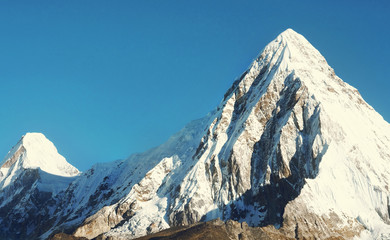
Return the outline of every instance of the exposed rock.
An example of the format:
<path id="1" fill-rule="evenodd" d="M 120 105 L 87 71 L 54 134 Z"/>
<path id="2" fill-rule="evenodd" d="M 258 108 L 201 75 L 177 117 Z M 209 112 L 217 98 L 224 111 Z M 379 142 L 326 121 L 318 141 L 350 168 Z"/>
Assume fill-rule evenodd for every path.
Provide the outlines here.
<path id="1" fill-rule="evenodd" d="M 59 234 L 55 234 L 52 238 L 51 236 L 50 240 L 88 240 L 88 238 L 82 237 L 74 237 L 74 236 L 63 233 L 57 233 Z"/>

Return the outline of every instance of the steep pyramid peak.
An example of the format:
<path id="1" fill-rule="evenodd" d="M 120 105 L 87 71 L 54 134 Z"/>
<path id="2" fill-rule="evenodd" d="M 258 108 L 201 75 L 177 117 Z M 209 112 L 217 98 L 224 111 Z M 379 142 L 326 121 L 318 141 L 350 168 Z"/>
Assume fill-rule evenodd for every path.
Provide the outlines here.
<path id="1" fill-rule="evenodd" d="M 41 170 L 54 175 L 65 176 L 74 176 L 80 173 L 75 167 L 68 163 L 64 157 L 58 153 L 57 149 L 52 142 L 45 137 L 43 133 L 26 133 L 21 139 L 10 151 L 1 163 L 0 165 L 4 176 L 6 169 L 12 169 L 13 172 L 17 168 L 31 169 L 40 168 Z"/>
<path id="2" fill-rule="evenodd" d="M 301 35 L 292 29 L 290 28 L 287 29 L 278 35 L 287 37 L 290 36 L 303 36 Z"/>
<path id="3" fill-rule="evenodd" d="M 278 52 L 287 54 L 290 59 L 300 60 L 297 62 L 305 61 L 309 61 L 315 59 L 315 63 L 318 59 L 325 60 L 323 56 L 319 52 L 304 36 L 289 28 L 281 33 L 272 41 L 268 44 L 265 50 L 269 49 L 272 52 Z M 287 60 L 284 57 L 283 60 Z"/>
<path id="4" fill-rule="evenodd" d="M 288 28 L 277 36 L 277 38 L 273 41 L 280 42 L 290 45 L 296 44 L 294 45 L 306 45 L 311 47 L 314 48 L 304 36 L 298 33 L 292 29 L 290 28 Z"/>
<path id="5" fill-rule="evenodd" d="M 280 86 L 285 83 L 282 80 L 288 75 L 292 74 L 295 78 L 299 78 L 302 83 L 313 90 L 317 89 L 319 85 L 321 85 L 320 89 L 326 89 L 329 81 L 334 81 L 337 85 L 341 81 L 336 77 L 332 68 L 330 67 L 325 59 L 317 49 L 313 47 L 311 43 L 302 35 L 289 28 L 281 33 L 273 40 L 261 51 L 245 73 L 241 78 L 244 91 L 251 88 L 252 83 L 258 83 L 254 79 L 259 77 L 264 80 L 266 79 L 271 80 L 280 80 L 281 82 L 274 83 Z M 279 75 L 281 77 L 275 77 Z"/>

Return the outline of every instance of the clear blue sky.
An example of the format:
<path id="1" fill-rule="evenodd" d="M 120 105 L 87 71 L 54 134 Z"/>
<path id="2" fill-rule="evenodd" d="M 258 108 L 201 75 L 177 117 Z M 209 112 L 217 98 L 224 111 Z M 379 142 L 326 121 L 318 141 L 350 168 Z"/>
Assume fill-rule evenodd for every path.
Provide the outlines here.
<path id="1" fill-rule="evenodd" d="M 235 78 L 242 73 L 262 48 L 286 28 L 292 28 L 303 35 L 320 51 L 343 80 L 358 88 L 365 100 L 390 122 L 389 94 L 390 48 L 390 1 L 252 1 L 147 1 L 52 0 L 46 1 L 3 1 L 0 5 L 0 155 L 4 156 L 25 132 L 42 132 L 53 142 L 70 163 L 84 171 L 94 163 L 124 158 L 135 152 L 141 152 L 162 143 L 191 120 L 200 118 L 216 107 Z"/>

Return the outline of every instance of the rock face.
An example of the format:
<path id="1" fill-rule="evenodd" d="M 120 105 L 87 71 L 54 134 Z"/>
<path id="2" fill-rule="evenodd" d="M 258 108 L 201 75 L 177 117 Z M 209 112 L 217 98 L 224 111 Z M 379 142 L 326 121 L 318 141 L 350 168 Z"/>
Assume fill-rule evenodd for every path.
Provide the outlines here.
<path id="1" fill-rule="evenodd" d="M 165 143 L 144 153 L 133 155 L 128 159 L 94 166 L 88 171 L 78 176 L 63 190 L 54 195 L 52 212 L 43 212 L 46 228 L 32 230 L 29 236 L 47 238 L 55 233 L 65 232 L 76 237 L 107 239 L 126 239 L 139 237 L 172 227 L 184 230 L 190 225 L 219 218 L 227 223 L 215 225 L 221 235 L 226 234 L 232 239 L 256 238 L 252 230 L 271 239 L 350 239 L 354 238 L 383 239 L 390 238 L 389 200 L 390 160 L 390 125 L 370 106 L 363 100 L 358 91 L 337 77 L 322 55 L 302 36 L 292 30 L 288 29 L 267 45 L 250 66 L 227 92 L 219 106 L 205 117 L 189 124 Z M 3 164 L 11 165 L 14 160 L 10 158 Z"/>

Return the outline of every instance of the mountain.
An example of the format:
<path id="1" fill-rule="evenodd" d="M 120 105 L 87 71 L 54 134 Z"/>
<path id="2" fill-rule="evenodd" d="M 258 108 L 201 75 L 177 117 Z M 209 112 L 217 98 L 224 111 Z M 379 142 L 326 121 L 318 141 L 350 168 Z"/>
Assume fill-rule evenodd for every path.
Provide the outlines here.
<path id="1" fill-rule="evenodd" d="M 55 147 L 43 134 L 37 133 L 27 133 L 10 151 L 0 164 L 0 225 L 1 229 L 0 234 L 0 239 L 21 239 L 29 237 L 37 237 L 44 232 L 41 226 L 41 218 L 44 218 L 52 213 L 58 200 L 55 196 L 61 191 L 65 190 L 68 186 L 80 172 L 66 161 L 57 151 Z"/>
<path id="2" fill-rule="evenodd" d="M 172 227 L 173 234 L 194 234 L 196 229 L 220 229 L 215 233 L 235 239 L 242 235 L 231 234 L 246 228 L 245 236 L 260 236 L 253 233 L 260 233 L 273 239 L 390 239 L 390 195 L 389 191 L 390 169 L 390 125 L 369 105 L 365 102 L 357 90 L 337 77 L 322 55 L 301 35 L 289 28 L 267 45 L 248 68 L 232 85 L 217 108 L 201 119 L 191 122 L 162 145 L 143 153 L 132 155 L 128 159 L 96 165 L 83 174 L 73 171 L 69 180 L 58 188 L 51 188 L 48 209 L 39 212 L 40 220 L 34 228 L 26 225 L 26 219 L 16 214 L 7 218 L 20 221 L 8 224 L 5 229 L 13 234 L 12 227 L 30 238 L 46 239 L 61 231 L 79 237 L 106 239 L 126 239 L 139 237 Z M 20 188 L 31 190 L 40 189 L 31 184 L 18 183 L 17 178 L 7 183 L 14 188 L 7 193 L 18 192 Z M 41 166 L 40 174 L 53 168 L 34 160 L 35 164 L 25 166 Z M 25 207 L 11 205 L 8 212 L 15 212 Z M 218 218 L 226 223 L 216 221 L 201 225 L 196 223 L 210 221 Z M 8 214 L 5 210 L 0 212 L 1 219 Z M 34 197 L 34 203 L 39 205 L 41 201 Z M 4 229 L 4 221 L 0 221 L 0 229 Z M 24 167 L 21 172 L 28 172 L 30 168 Z M 30 216 L 37 216 L 38 212 L 32 212 Z M 5 163 L 13 161 L 6 157 Z"/>

